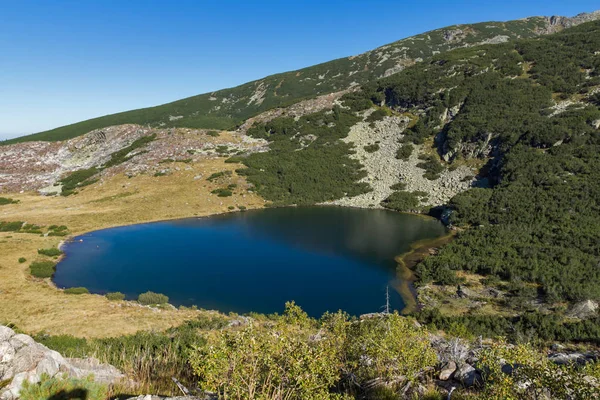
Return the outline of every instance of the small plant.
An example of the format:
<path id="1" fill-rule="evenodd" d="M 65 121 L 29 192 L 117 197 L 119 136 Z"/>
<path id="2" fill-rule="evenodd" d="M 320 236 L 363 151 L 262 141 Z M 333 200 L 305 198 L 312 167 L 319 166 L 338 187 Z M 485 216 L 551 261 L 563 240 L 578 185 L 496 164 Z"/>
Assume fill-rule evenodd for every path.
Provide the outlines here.
<path id="1" fill-rule="evenodd" d="M 405 190 L 407 185 L 406 184 L 405 182 L 398 182 L 398 183 L 391 185 L 390 188 L 391 189 L 395 191 L 401 191 Z"/>
<path id="2" fill-rule="evenodd" d="M 59 226 L 55 225 L 51 225 L 48 229 L 48 236 L 64 236 L 68 235 L 68 230 L 67 226 L 63 225 Z"/>
<path id="3" fill-rule="evenodd" d="M 239 205 L 238 208 L 239 210 L 243 211 L 247 209 L 247 207 L 242 205 Z"/>
<path id="4" fill-rule="evenodd" d="M 159 171 L 155 173 L 154 172 L 154 177 L 166 176 L 167 174 L 167 172 L 165 171 Z"/>
<path id="5" fill-rule="evenodd" d="M 19 203 L 19 200 L 15 200 L 11 198 L 0 197 L 0 205 L 16 204 Z"/>
<path id="6" fill-rule="evenodd" d="M 27 261 L 26 258 L 22 257 L 21 256 L 18 260 L 19 264 L 20 262 L 21 264 L 26 262 Z"/>
<path id="7" fill-rule="evenodd" d="M 211 192 L 212 194 L 216 194 L 219 197 L 228 197 L 233 195 L 231 194 L 233 194 L 231 190 L 224 188 L 219 188 L 212 191 Z"/>
<path id="8" fill-rule="evenodd" d="M 63 254 L 63 252 L 57 248 L 49 248 L 47 249 L 38 249 L 38 254 L 47 256 L 51 257 L 55 257 Z"/>
<path id="9" fill-rule="evenodd" d="M 88 289 L 84 287 L 71 287 L 73 288 L 68 288 L 64 290 L 64 293 L 69 294 L 77 295 L 84 294 L 88 294 L 90 293 Z"/>
<path id="10" fill-rule="evenodd" d="M 121 301 L 125 299 L 125 295 L 123 293 L 119 292 L 110 292 L 112 293 L 107 293 L 105 296 L 108 300 L 113 301 Z"/>
<path id="11" fill-rule="evenodd" d="M 373 153 L 379 150 L 380 148 L 379 144 L 375 143 L 373 144 L 367 145 L 363 147 L 365 151 L 369 153 Z"/>
<path id="12" fill-rule="evenodd" d="M 398 159 L 404 160 L 405 161 L 409 159 L 412 154 L 414 147 L 413 145 L 409 143 L 405 143 L 397 150 L 396 157 Z"/>
<path id="13" fill-rule="evenodd" d="M 207 131 L 206 134 L 212 137 L 218 137 L 220 136 L 219 132 L 214 130 L 209 130 L 211 131 Z"/>
<path id="14" fill-rule="evenodd" d="M 0 232 L 14 232 L 19 231 L 24 224 L 22 221 L 14 221 L 12 222 L 0 222 Z"/>
<path id="15" fill-rule="evenodd" d="M 222 172 L 217 172 L 210 175 L 207 179 L 207 180 L 212 182 L 213 181 L 219 178 L 227 176 L 231 176 L 232 172 L 230 171 L 220 171 Z"/>
<path id="16" fill-rule="evenodd" d="M 233 205 L 229 206 L 228 205 L 228 210 L 234 210 L 235 208 L 235 206 L 231 206 Z"/>
<path id="17" fill-rule="evenodd" d="M 30 272 L 32 276 L 39 278 L 51 278 L 55 271 L 55 266 L 54 262 L 50 261 L 37 261 L 30 264 Z"/>
<path id="18" fill-rule="evenodd" d="M 144 305 L 148 305 L 167 304 L 169 300 L 168 296 L 161 294 L 149 291 L 138 296 L 138 302 Z"/>
<path id="19" fill-rule="evenodd" d="M 47 374 L 43 374 L 39 383 L 31 383 L 25 379 L 20 394 L 21 400 L 69 399 L 73 400 L 77 399 L 84 400 L 103 400 L 107 398 L 108 392 L 107 386 L 95 382 L 92 375 L 82 379 L 62 377 L 51 377 Z"/>

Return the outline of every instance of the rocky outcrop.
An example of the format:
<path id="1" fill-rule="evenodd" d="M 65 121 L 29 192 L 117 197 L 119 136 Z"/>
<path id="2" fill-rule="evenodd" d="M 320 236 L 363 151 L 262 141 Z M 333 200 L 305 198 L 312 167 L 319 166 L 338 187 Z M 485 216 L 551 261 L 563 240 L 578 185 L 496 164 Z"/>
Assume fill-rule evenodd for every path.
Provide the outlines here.
<path id="1" fill-rule="evenodd" d="M 33 383 L 39 382 L 43 374 L 54 376 L 61 374 L 76 378 L 82 378 L 93 374 L 96 381 L 107 384 L 112 384 L 126 377 L 113 366 L 102 364 L 96 359 L 73 359 L 65 358 L 57 352 L 49 349 L 45 346 L 34 341 L 30 336 L 15 333 L 12 329 L 5 326 L 0 326 L 0 382 L 8 382 L 7 386 L 0 386 L 0 400 L 11 400 L 19 398 L 20 389 L 25 381 Z"/>
<path id="2" fill-rule="evenodd" d="M 397 150 L 403 145 L 398 141 L 402 138 L 404 130 L 408 124 L 408 119 L 404 117 L 393 116 L 374 123 L 360 122 L 353 126 L 344 141 L 353 144 L 356 153 L 350 156 L 360 161 L 364 166 L 368 175 L 360 181 L 368 183 L 373 191 L 357 196 L 333 201 L 331 204 L 365 208 L 381 208 L 380 203 L 394 191 L 391 186 L 402 181 L 406 186 L 405 191 L 422 191 L 428 194 L 427 200 L 423 202 L 424 205 L 435 206 L 444 204 L 455 195 L 470 188 L 475 180 L 476 172 L 465 166 L 461 166 L 453 170 L 445 169 L 437 180 L 429 180 L 423 176 L 425 170 L 416 166 L 423 161 L 418 158 L 423 151 L 422 146 L 416 146 L 408 160 L 396 159 Z M 365 146 L 376 144 L 380 147 L 375 151 L 366 151 Z"/>
<path id="3" fill-rule="evenodd" d="M 549 34 L 557 32 L 562 30 L 568 28 L 584 23 L 594 21 L 600 19 L 600 10 L 589 13 L 581 13 L 573 17 L 555 16 L 545 17 L 546 26 L 542 29 L 538 30 L 539 34 Z"/>
<path id="4" fill-rule="evenodd" d="M 569 309 L 568 315 L 573 318 L 585 319 L 593 317 L 598 315 L 599 306 L 598 302 L 591 300 L 587 300 L 574 304 L 570 310 Z"/>

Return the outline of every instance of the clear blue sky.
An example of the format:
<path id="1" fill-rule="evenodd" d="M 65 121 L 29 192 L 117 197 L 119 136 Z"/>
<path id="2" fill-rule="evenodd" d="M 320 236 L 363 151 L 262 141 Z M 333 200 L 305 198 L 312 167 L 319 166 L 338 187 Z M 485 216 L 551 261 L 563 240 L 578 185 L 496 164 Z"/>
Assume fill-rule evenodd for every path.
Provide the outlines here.
<path id="1" fill-rule="evenodd" d="M 514 19 L 535 15 L 572 15 L 600 8 L 600 2 L 583 0 L 473 1 L 366 1 L 344 0 L 262 1 L 258 0 L 228 1 L 123 0 L 105 1 L 54 1 L 0 0 L 0 139 L 39 131 L 106 114 L 160 104 L 189 96 L 236 85 L 274 73 L 296 69 L 341 57 L 356 54 L 408 36 L 451 24 Z"/>

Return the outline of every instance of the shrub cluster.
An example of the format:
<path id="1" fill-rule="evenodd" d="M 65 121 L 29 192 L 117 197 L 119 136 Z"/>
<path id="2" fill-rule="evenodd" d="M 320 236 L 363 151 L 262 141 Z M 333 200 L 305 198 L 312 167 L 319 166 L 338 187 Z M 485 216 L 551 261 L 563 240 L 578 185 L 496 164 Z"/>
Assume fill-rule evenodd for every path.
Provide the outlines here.
<path id="1" fill-rule="evenodd" d="M 150 291 L 143 293 L 138 296 L 138 303 L 145 305 L 153 305 L 168 304 L 169 299 L 166 295 L 153 292 Z"/>
<path id="2" fill-rule="evenodd" d="M 51 261 L 36 261 L 30 264 L 30 272 L 32 276 L 39 278 L 51 278 L 55 271 L 55 263 Z"/>

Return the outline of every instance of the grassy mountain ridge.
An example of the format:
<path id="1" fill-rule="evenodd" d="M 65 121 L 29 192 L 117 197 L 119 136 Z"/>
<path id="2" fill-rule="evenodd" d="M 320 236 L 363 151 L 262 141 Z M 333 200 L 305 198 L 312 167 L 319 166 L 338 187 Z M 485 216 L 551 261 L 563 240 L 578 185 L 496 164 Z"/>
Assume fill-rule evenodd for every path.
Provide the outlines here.
<path id="1" fill-rule="evenodd" d="M 354 85 L 361 85 L 379 78 L 391 75 L 406 67 L 429 57 L 455 48 L 487 43 L 498 43 L 517 38 L 527 38 L 554 31 L 589 17 L 578 16 L 572 19 L 562 17 L 558 19 L 535 17 L 505 22 L 487 22 L 474 24 L 450 26 L 404 39 L 356 56 L 339 59 L 302 69 L 274 75 L 235 87 L 191 97 L 162 105 L 109 115 L 6 141 L 2 144 L 39 140 L 52 141 L 69 139 L 103 127 L 130 123 L 155 126 L 224 129 L 230 128 L 248 118 L 271 108 L 282 107 L 317 95 L 344 90 Z"/>

